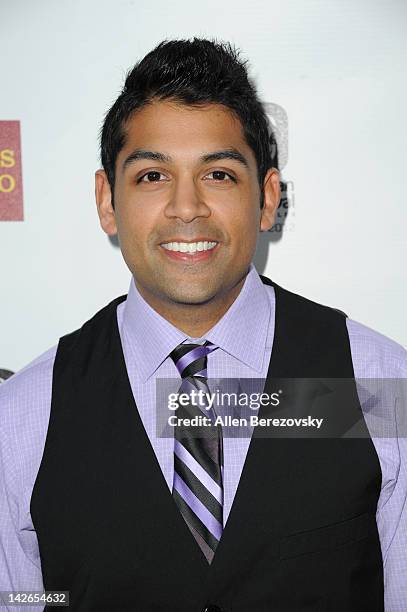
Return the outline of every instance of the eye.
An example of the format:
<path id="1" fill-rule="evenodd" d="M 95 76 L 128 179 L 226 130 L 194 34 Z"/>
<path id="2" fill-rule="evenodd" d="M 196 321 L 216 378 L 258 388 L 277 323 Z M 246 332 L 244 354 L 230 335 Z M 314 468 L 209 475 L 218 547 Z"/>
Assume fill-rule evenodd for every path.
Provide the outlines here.
<path id="1" fill-rule="evenodd" d="M 166 179 L 165 175 L 157 171 L 150 171 L 145 174 L 137 179 L 137 183 L 143 182 L 146 183 L 160 182 L 160 177 L 164 177 L 164 179 Z"/>
<path id="2" fill-rule="evenodd" d="M 236 183 L 236 179 L 230 174 L 224 171 L 212 171 L 212 172 L 206 175 L 204 181 L 208 176 L 210 180 L 213 180 L 223 182 L 227 182 L 231 180 Z"/>

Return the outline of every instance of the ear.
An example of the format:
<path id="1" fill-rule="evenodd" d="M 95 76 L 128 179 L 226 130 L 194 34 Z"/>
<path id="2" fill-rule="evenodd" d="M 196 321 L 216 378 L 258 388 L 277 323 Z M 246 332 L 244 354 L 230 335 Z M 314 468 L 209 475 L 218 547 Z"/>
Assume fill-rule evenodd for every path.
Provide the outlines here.
<path id="1" fill-rule="evenodd" d="M 274 168 L 270 168 L 267 172 L 263 183 L 264 193 L 264 202 L 263 207 L 261 210 L 260 227 L 260 231 L 268 231 L 273 226 L 277 209 L 279 205 L 281 196 L 280 181 L 280 174 L 278 169 Z"/>
<path id="2" fill-rule="evenodd" d="M 100 169 L 95 172 L 95 196 L 98 213 L 102 229 L 110 236 L 117 234 L 117 229 L 115 216 L 115 212 L 112 206 L 111 189 L 107 176 L 104 170 Z"/>

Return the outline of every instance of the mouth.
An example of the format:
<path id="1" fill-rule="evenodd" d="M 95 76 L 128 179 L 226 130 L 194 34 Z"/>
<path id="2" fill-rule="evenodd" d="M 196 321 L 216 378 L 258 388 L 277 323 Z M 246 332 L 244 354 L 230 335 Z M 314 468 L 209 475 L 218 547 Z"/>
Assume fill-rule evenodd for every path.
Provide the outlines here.
<path id="1" fill-rule="evenodd" d="M 159 245 L 164 256 L 173 261 L 178 261 L 192 263 L 200 261 L 206 261 L 213 257 L 214 254 L 218 249 L 219 242 L 203 236 L 192 241 L 186 241 L 179 239 L 173 239 Z"/>

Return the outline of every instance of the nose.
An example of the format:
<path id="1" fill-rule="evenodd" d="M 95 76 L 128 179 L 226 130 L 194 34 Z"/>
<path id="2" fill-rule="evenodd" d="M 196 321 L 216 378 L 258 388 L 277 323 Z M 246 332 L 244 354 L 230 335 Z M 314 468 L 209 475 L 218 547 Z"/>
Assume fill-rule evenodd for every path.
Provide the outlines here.
<path id="1" fill-rule="evenodd" d="M 192 221 L 197 217 L 208 217 L 211 212 L 209 207 L 205 201 L 202 192 L 192 176 L 187 175 L 178 178 L 174 185 L 170 200 L 165 207 L 165 215 L 169 218 L 178 218 L 187 223 Z"/>

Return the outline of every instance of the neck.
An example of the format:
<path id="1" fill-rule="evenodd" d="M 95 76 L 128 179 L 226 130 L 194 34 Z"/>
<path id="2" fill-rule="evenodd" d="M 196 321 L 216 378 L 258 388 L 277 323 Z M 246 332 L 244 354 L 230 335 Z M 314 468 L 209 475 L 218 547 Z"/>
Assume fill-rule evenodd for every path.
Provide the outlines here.
<path id="1" fill-rule="evenodd" d="M 172 302 L 165 302 L 159 299 L 153 294 L 147 291 L 134 278 L 137 289 L 148 304 L 164 318 L 180 330 L 192 338 L 198 338 L 204 336 L 224 315 L 238 296 L 243 286 L 246 276 L 225 294 L 217 297 L 205 303 L 197 304 L 176 303 Z"/>

